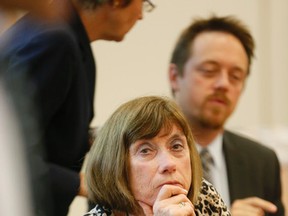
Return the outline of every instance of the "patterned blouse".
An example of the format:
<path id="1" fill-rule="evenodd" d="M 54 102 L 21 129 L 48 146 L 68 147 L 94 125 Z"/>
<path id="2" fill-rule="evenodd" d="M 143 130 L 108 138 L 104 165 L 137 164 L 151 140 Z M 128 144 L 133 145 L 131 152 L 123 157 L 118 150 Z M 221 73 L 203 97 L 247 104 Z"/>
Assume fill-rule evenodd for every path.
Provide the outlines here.
<path id="1" fill-rule="evenodd" d="M 203 180 L 202 183 L 198 200 L 195 206 L 195 212 L 196 216 L 231 216 L 231 215 L 226 205 L 219 194 L 214 187 L 214 186 L 205 180 Z M 96 207 L 94 208 L 89 212 L 84 215 L 85 216 L 112 216 L 114 215 L 111 209 L 108 209 L 102 206 L 96 205 Z"/>

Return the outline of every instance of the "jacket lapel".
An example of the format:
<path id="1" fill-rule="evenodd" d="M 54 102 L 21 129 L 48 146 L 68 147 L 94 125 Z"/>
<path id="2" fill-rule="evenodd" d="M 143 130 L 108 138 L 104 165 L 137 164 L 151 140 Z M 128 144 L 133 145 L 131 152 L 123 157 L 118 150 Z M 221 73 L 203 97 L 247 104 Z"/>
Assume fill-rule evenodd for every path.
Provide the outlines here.
<path id="1" fill-rule="evenodd" d="M 245 170 L 248 164 L 246 163 L 245 159 L 245 155 L 243 155 L 243 152 L 239 151 L 239 148 L 237 148 L 237 136 L 236 136 L 231 133 L 227 131 L 225 131 L 223 137 L 223 149 L 225 157 L 227 169 L 228 181 L 229 186 L 230 198 L 231 203 L 237 198 L 243 197 L 246 192 L 247 188 L 247 187 L 244 186 L 248 183 L 244 181 L 248 179 L 247 178 L 243 178 L 243 174 L 245 177 Z"/>

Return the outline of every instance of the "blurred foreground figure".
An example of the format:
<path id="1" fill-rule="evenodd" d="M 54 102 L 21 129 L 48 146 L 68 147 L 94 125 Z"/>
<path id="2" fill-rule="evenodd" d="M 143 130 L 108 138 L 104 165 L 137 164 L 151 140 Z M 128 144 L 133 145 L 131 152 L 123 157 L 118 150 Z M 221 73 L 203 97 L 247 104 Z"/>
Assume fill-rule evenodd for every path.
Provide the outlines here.
<path id="1" fill-rule="evenodd" d="M 6 48 L 11 46 L 6 39 L 12 34 L 6 35 L 4 31 L 28 10 L 39 19 L 54 19 L 54 15 L 48 11 L 48 5 L 42 1 L 37 2 L 17 0 L 5 1 L 1 0 L 0 3 L 0 105 L 0 112 L 1 118 L 0 128 L 1 168 L 0 187 L 1 191 L 0 200 L 0 215 L 6 215 L 41 216 L 49 216 L 53 215 L 53 209 L 51 201 L 51 191 L 49 183 L 48 165 L 44 160 L 43 147 L 39 137 L 37 113 L 34 106 L 31 91 L 27 89 L 25 81 L 22 77 L 17 75 L 7 76 L 10 64 L 6 55 Z"/>
<path id="2" fill-rule="evenodd" d="M 28 216 L 34 215 L 32 209 L 32 202 L 30 190 L 31 185 L 29 183 L 28 164 L 26 158 L 24 141 L 20 131 L 19 124 L 14 108 L 11 103 L 9 96 L 3 84 L 2 80 L 0 80 L 0 168 L 1 172 L 0 179 L 0 215 L 12 215 L 10 214 Z"/>
<path id="3" fill-rule="evenodd" d="M 32 9 L 3 34 L 2 38 L 0 59 L 6 69 L 2 70 L 4 79 L 12 83 L 16 80 L 21 80 L 24 84 L 23 93 L 33 104 L 37 118 L 39 137 L 37 141 L 42 143 L 44 147 L 44 158 L 49 170 L 49 176 L 54 210 L 53 215 L 63 216 L 67 214 L 69 206 L 76 195 L 86 196 L 86 189 L 83 183 L 83 176 L 80 172 L 84 158 L 90 147 L 88 134 L 89 126 L 94 114 L 94 95 L 96 74 L 94 57 L 90 46 L 90 42 L 101 39 L 105 40 L 122 41 L 127 33 L 142 16 L 143 3 L 152 5 L 149 1 L 136 0 L 55 0 L 47 8 L 60 8 L 57 12 L 57 19 L 40 19 L 37 13 Z"/>

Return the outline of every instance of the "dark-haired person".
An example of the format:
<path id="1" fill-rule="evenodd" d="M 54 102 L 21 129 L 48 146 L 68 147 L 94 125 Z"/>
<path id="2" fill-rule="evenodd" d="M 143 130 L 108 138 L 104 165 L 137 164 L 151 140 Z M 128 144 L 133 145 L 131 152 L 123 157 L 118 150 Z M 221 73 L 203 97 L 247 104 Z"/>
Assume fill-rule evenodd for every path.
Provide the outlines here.
<path id="1" fill-rule="evenodd" d="M 83 182 L 83 176 L 80 172 L 85 155 L 90 148 L 88 134 L 89 126 L 93 116 L 93 104 L 96 72 L 94 59 L 90 43 L 97 40 L 121 41 L 138 20 L 142 19 L 143 3 L 153 8 L 154 4 L 147 0 L 56 0 L 51 2 L 51 8 L 59 8 L 57 20 L 38 19 L 34 13 L 28 13 L 19 20 L 1 36 L 1 62 L 5 62 L 5 78 L 10 79 L 21 79 L 25 81 L 27 91 L 32 92 L 31 99 L 34 103 L 39 117 L 40 133 L 44 148 L 49 169 L 55 215 L 63 216 L 67 214 L 69 206 L 76 195 L 86 196 L 86 191 Z"/>
<path id="2" fill-rule="evenodd" d="M 206 162 L 211 161 L 210 180 L 219 192 L 226 203 L 231 203 L 231 212 L 232 216 L 265 215 L 284 215 L 284 209 L 281 197 L 280 164 L 274 151 L 256 142 L 233 133 L 225 129 L 225 122 L 233 112 L 243 91 L 249 75 L 250 67 L 254 53 L 254 40 L 248 28 L 239 20 L 233 16 L 221 17 L 213 16 L 206 19 L 198 19 L 185 29 L 178 40 L 172 55 L 169 70 L 169 79 L 173 95 L 188 120 L 196 141 L 200 154 L 210 152 L 209 158 L 203 154 L 202 159 Z"/>

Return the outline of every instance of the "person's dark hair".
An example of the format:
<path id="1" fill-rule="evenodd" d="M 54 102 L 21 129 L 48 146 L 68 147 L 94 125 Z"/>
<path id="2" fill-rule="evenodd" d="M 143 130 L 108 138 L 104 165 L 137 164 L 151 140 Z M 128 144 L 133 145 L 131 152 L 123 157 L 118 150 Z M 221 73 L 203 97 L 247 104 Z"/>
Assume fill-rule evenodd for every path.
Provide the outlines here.
<path id="1" fill-rule="evenodd" d="M 248 59 L 249 64 L 248 67 L 248 75 L 250 71 L 250 66 L 252 61 L 252 57 L 254 57 L 254 53 L 255 43 L 253 38 L 248 27 L 235 17 L 231 16 L 218 17 L 214 15 L 207 19 L 199 18 L 194 20 L 190 26 L 183 31 L 178 40 L 175 47 L 171 58 L 170 63 L 174 63 L 178 68 L 179 74 L 181 77 L 183 74 L 183 68 L 185 64 L 189 58 L 191 54 L 191 47 L 195 39 L 200 33 L 207 32 L 216 31 L 228 33 L 234 36 L 240 41 L 244 48 L 246 52 Z"/>
<path id="2" fill-rule="evenodd" d="M 85 8 L 90 9 L 94 9 L 104 4 L 112 4 L 116 1 L 114 0 L 76 0 L 77 2 Z M 128 6 L 131 2 L 133 0 L 116 0 L 119 5 L 116 6 L 119 6 L 124 7 Z"/>

